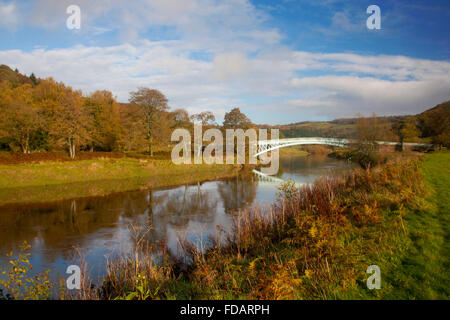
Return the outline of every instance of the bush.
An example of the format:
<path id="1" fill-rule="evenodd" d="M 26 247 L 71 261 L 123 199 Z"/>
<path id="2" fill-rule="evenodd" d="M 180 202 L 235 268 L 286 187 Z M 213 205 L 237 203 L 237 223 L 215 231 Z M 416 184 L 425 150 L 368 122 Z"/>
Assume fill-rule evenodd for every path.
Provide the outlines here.
<path id="1" fill-rule="evenodd" d="M 0 275 L 7 277 L 0 280 L 0 299 L 17 300 L 34 300 L 49 299 L 53 285 L 50 281 L 48 275 L 49 271 L 44 271 L 34 276 L 30 276 L 29 273 L 32 268 L 29 258 L 30 254 L 25 252 L 32 247 L 25 242 L 21 248 L 21 252 L 17 258 L 13 260 L 13 255 L 11 252 L 8 256 L 11 258 L 10 262 L 11 266 L 10 269 L 0 269 Z"/>

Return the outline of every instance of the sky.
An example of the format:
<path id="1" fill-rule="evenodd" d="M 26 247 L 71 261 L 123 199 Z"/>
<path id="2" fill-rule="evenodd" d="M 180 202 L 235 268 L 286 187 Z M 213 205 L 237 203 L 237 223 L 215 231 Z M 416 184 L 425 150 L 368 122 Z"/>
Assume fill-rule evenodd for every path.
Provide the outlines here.
<path id="1" fill-rule="evenodd" d="M 172 109 L 183 108 L 192 114 L 212 110 L 220 123 L 225 113 L 238 106 L 255 124 L 284 124 L 305 121 L 318 121 L 369 114 L 390 115 L 416 114 L 450 99 L 450 1 L 355 0 L 351 1 L 329 0 L 280 0 L 276 1 L 218 0 L 0 0 L 0 62 L 28 75 L 34 73 L 40 78 L 52 77 L 88 94 L 96 90 L 110 90 L 120 102 L 128 102 L 130 92 L 142 87 L 156 88 L 166 95 Z M 70 15 L 66 12 L 69 5 L 77 5 L 81 11 L 81 29 L 68 29 L 66 22 Z M 377 5 L 381 12 L 381 29 L 368 29 L 366 21 L 372 14 L 365 12 L 370 5 Z"/>

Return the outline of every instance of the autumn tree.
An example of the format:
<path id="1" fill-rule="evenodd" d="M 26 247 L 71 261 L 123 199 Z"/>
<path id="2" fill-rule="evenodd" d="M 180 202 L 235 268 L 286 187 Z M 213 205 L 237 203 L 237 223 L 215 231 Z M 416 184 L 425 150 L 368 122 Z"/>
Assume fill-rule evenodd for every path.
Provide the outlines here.
<path id="1" fill-rule="evenodd" d="M 250 128 L 255 127 L 250 120 L 246 115 L 241 112 L 239 108 L 234 108 L 229 112 L 225 114 L 223 124 L 224 136 L 227 136 L 227 144 L 232 142 L 232 141 L 228 141 L 228 137 L 226 133 L 226 129 L 234 129 L 236 130 L 241 129 L 245 131 Z M 239 141 L 237 141 L 237 136 L 233 137 L 234 152 L 238 152 Z M 250 137 L 247 139 L 245 139 L 245 149 L 248 154 L 250 147 Z M 257 135 L 255 138 L 257 139 Z"/>
<path id="2" fill-rule="evenodd" d="M 173 119 L 171 113 L 164 111 L 155 113 L 155 119 L 153 129 L 154 129 L 153 134 L 153 145 L 160 147 L 157 149 L 164 149 L 168 147 L 171 141 L 170 140 L 172 133 L 174 124 Z"/>
<path id="3" fill-rule="evenodd" d="M 408 117 L 404 119 L 403 119 L 396 123 L 392 126 L 393 130 L 397 136 L 399 140 L 400 144 L 400 151 L 403 151 L 403 143 L 406 141 L 417 141 L 420 134 L 420 132 L 417 126 L 417 119 L 414 117 Z"/>
<path id="4" fill-rule="evenodd" d="M 145 88 L 141 87 L 135 92 L 131 92 L 130 103 L 137 105 L 140 113 L 144 119 L 144 123 L 149 154 L 153 157 L 153 151 L 152 147 L 155 131 L 158 125 L 157 121 L 157 117 L 158 113 L 169 110 L 168 99 L 160 91 L 153 89 Z"/>
<path id="5" fill-rule="evenodd" d="M 55 145 L 65 147 L 68 149 L 71 159 L 75 158 L 77 148 L 82 145 L 86 145 L 90 140 L 90 133 L 92 130 L 92 119 L 85 107 L 84 99 L 80 91 L 75 91 L 69 87 L 65 87 L 62 83 L 58 83 L 51 79 L 41 81 L 36 90 L 36 98 L 43 107 L 43 111 L 46 118 L 48 131 Z"/>
<path id="6" fill-rule="evenodd" d="M 184 109 L 175 109 L 175 110 L 170 113 L 170 114 L 172 121 L 172 129 L 179 128 L 186 128 L 190 127 L 192 123 L 191 124 L 189 113 Z"/>
<path id="7" fill-rule="evenodd" d="M 23 153 L 28 153 L 32 151 L 32 147 L 31 142 L 41 126 L 41 117 L 39 107 L 33 103 L 33 94 L 31 85 L 27 84 L 12 88 L 10 86 L 8 82 L 5 81 L 0 84 L 0 111 L 2 115 L 0 119 L 0 134 L 4 137 L 6 137 L 9 142 L 20 147 Z"/>
<path id="8" fill-rule="evenodd" d="M 226 129 L 232 128 L 237 129 L 241 129 L 245 130 L 251 127 L 252 125 L 251 121 L 250 120 L 246 115 L 241 112 L 239 108 L 234 108 L 229 112 L 225 114 L 224 118 L 223 127 Z"/>
<path id="9" fill-rule="evenodd" d="M 377 141 L 382 140 L 383 130 L 388 130 L 388 128 L 382 128 L 379 122 L 379 119 L 374 112 L 371 117 L 366 117 L 359 115 L 356 123 L 357 139 L 357 143 L 359 151 L 366 153 L 377 151 L 378 147 Z"/>
<path id="10" fill-rule="evenodd" d="M 422 132 L 422 136 L 426 137 L 431 139 L 431 142 L 439 146 L 443 146 L 450 147 L 450 101 L 447 101 L 431 109 L 426 111 L 418 116 L 419 122 L 419 126 Z"/>
<path id="11" fill-rule="evenodd" d="M 385 118 L 379 118 L 374 112 L 371 117 L 364 117 L 360 114 L 356 123 L 356 129 L 357 133 L 355 147 L 356 145 L 356 154 L 357 160 L 361 166 L 365 168 L 370 167 L 376 164 L 378 160 L 377 152 L 379 147 L 378 141 L 389 141 L 393 139 L 392 136 L 393 135 L 391 125 L 387 122 Z"/>
<path id="12" fill-rule="evenodd" d="M 122 131 L 121 128 L 119 110 L 119 106 L 111 92 L 107 91 L 97 91 L 86 97 L 85 102 L 86 110 L 92 118 L 92 125 L 90 134 L 91 142 L 91 150 L 98 149 L 106 151 L 111 151 L 117 149 Z"/>
<path id="13" fill-rule="evenodd" d="M 140 115 L 140 109 L 137 105 L 133 104 L 120 104 L 120 121 L 122 129 L 122 133 L 120 137 L 120 141 L 121 149 L 126 151 L 139 150 L 144 150 L 146 146 L 147 141 L 146 136 L 146 127 L 143 119 Z"/>
<path id="14" fill-rule="evenodd" d="M 91 119 L 86 109 L 85 110 L 81 92 L 77 91 L 72 91 L 72 89 L 68 87 L 64 99 L 55 111 L 54 116 L 52 120 L 53 124 L 51 127 L 51 133 L 55 135 L 62 143 L 68 147 L 70 157 L 74 160 L 77 147 L 88 142 L 90 138 Z"/>
<path id="15" fill-rule="evenodd" d="M 212 126 L 216 125 L 215 118 L 214 114 L 212 112 L 208 111 L 204 111 L 204 112 L 199 113 L 191 116 L 191 120 L 198 122 L 199 122 L 204 126 Z"/>

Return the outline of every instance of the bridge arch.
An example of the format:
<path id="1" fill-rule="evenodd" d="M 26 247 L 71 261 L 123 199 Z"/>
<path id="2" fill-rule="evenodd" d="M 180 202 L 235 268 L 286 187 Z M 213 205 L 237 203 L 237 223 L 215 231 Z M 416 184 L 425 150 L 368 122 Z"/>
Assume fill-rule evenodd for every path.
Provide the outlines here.
<path id="1" fill-rule="evenodd" d="M 257 152 L 254 157 L 261 155 L 270 151 L 286 147 L 300 145 L 328 145 L 332 146 L 345 147 L 351 144 L 356 142 L 355 140 L 334 138 L 312 137 L 306 138 L 292 138 L 288 139 L 268 140 L 262 140 L 257 142 Z M 432 147 L 432 144 L 420 143 L 408 143 L 404 142 L 402 146 L 425 147 Z M 395 146 L 401 143 L 397 142 L 375 141 L 379 145 L 390 145 Z"/>
<path id="2" fill-rule="evenodd" d="M 266 140 L 258 141 L 257 146 L 257 153 L 253 156 L 258 158 L 258 156 L 268 152 L 274 150 L 287 147 L 299 145 L 328 145 L 333 146 L 344 147 L 351 143 L 348 139 L 325 138 L 317 137 L 312 138 L 296 138 L 286 139 L 270 140 Z"/>

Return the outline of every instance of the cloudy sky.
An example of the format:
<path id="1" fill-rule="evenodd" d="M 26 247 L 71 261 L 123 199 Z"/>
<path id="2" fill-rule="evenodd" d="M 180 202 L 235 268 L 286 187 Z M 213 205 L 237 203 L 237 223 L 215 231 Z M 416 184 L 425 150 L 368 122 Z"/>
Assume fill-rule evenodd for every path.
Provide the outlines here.
<path id="1" fill-rule="evenodd" d="M 375 112 L 382 115 L 415 114 L 450 98 L 450 1 L 361 0 L 350 1 L 330 0 L 284 0 L 272 1 L 230 0 L 19 0 L 0 0 L 0 62 L 29 75 L 32 71 L 39 77 L 52 77 L 87 93 L 100 89 L 111 90 L 121 102 L 127 102 L 130 92 L 141 86 L 159 89 L 168 97 L 172 108 L 185 108 L 191 113 L 212 110 L 220 121 L 226 111 L 237 106 L 256 123 L 280 124 L 309 120 L 326 120 Z M 381 30 L 369 30 L 366 25 L 368 5 L 377 4 L 381 10 Z M 78 5 L 81 10 L 81 30 L 71 30 L 66 27 L 68 5 Z"/>

